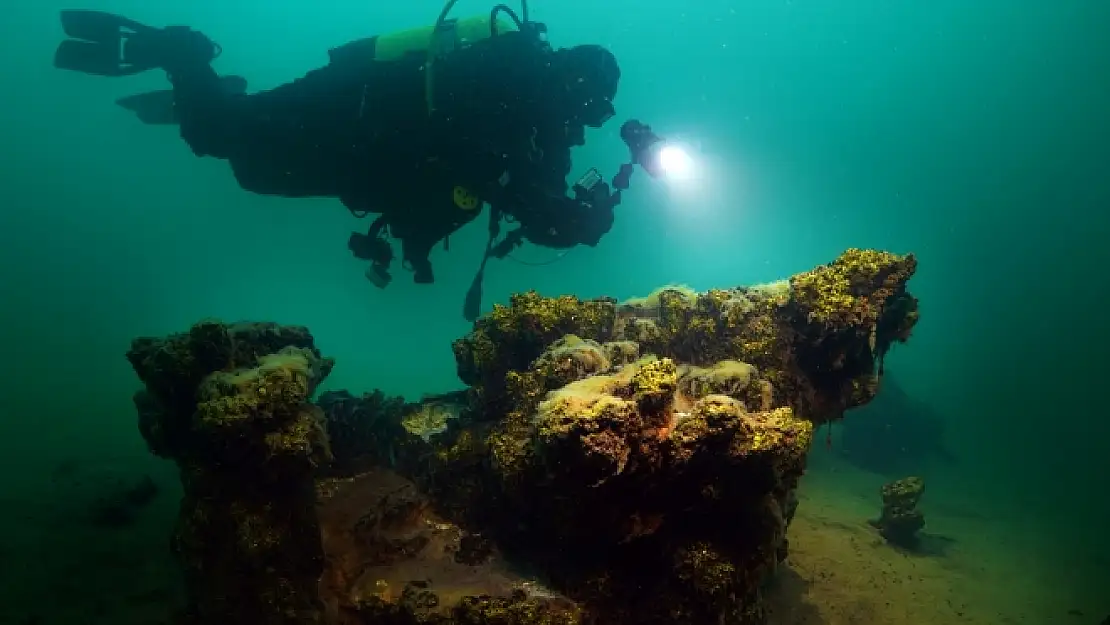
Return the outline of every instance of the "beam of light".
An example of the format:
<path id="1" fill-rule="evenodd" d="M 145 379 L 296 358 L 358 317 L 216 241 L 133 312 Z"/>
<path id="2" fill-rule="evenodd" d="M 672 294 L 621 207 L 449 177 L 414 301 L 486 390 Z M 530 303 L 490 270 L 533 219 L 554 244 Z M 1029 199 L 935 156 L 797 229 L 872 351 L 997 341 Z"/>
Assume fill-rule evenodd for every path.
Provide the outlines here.
<path id="1" fill-rule="evenodd" d="M 682 147 L 675 145 L 665 145 L 660 148 L 656 157 L 658 161 L 659 168 L 665 179 L 676 181 L 686 181 L 695 177 L 697 172 L 697 165 L 692 156 Z"/>

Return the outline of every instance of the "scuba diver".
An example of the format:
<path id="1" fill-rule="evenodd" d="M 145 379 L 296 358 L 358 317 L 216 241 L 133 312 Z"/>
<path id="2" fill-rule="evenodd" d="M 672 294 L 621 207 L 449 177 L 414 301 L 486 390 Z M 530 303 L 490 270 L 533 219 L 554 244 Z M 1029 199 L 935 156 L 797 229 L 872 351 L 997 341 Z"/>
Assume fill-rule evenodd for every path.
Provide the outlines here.
<path id="1" fill-rule="evenodd" d="M 572 147 L 584 145 L 584 128 L 599 128 L 612 118 L 620 71 L 614 54 L 596 44 L 554 49 L 547 42 L 545 25 L 529 20 L 526 0 L 520 14 L 500 3 L 486 17 L 448 19 L 456 0 L 448 0 L 434 26 L 357 40 L 330 50 L 327 65 L 272 90 L 248 94 L 244 78 L 218 75 L 211 65 L 222 49 L 204 34 L 183 26 L 155 28 L 113 14 L 82 10 L 61 11 L 61 21 L 67 37 L 55 52 L 55 67 L 99 76 L 126 76 L 157 69 L 167 72 L 172 89 L 124 97 L 117 102 L 147 124 L 175 124 L 194 154 L 227 160 L 241 188 L 265 196 L 338 198 L 355 216 L 378 215 L 367 232 L 352 233 L 347 246 L 356 257 L 370 263 L 365 275 L 378 287 L 388 286 L 394 253 L 389 238 L 400 240 L 402 265 L 414 273 L 415 283 L 433 283 L 430 250 L 490 206 L 489 241 L 463 308 L 469 321 L 479 316 L 483 272 L 489 258 L 503 258 L 524 241 L 552 248 L 596 245 L 609 230 L 634 164 L 646 165 L 649 150 L 660 142 L 648 126 L 630 119 L 620 132 L 633 155 L 609 184 L 592 168 L 568 190 Z M 498 241 L 502 220 L 518 226 Z"/>

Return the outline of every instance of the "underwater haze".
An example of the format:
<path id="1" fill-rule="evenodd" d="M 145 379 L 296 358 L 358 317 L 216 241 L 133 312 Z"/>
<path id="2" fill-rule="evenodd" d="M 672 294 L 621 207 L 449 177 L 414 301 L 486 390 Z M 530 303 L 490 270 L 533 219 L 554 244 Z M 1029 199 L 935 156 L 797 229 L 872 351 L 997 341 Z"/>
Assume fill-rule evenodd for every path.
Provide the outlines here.
<path id="1" fill-rule="evenodd" d="M 893 350 L 885 365 L 901 390 L 942 422 L 943 453 L 923 453 L 901 471 L 925 476 L 930 488 L 922 503 L 932 527 L 952 542 L 947 554 L 912 560 L 915 573 L 877 589 L 851 585 L 858 572 L 838 569 L 838 593 L 812 586 L 808 601 L 835 604 L 818 620 L 785 620 L 781 623 L 892 623 L 881 609 L 889 601 L 916 601 L 907 625 L 952 625 L 938 605 L 958 597 L 969 624 L 1096 625 L 1110 613 L 1105 591 L 1110 585 L 1109 415 L 1103 401 L 1110 298 L 1110 4 L 1088 1 L 701 0 L 697 2 L 533 0 L 532 17 L 547 24 L 554 46 L 601 43 L 618 55 L 622 73 L 614 120 L 575 151 L 575 173 L 595 166 L 610 176 L 628 155 L 616 132 L 622 120 L 635 117 L 691 148 L 698 176 L 672 184 L 636 172 L 610 233 L 596 247 L 557 252 L 529 245 L 486 270 L 485 309 L 519 291 L 626 299 L 670 283 L 701 289 L 770 282 L 829 262 L 848 247 L 916 254 L 920 266 L 909 287 L 922 303 L 914 338 Z M 50 63 L 61 33 L 58 10 L 84 8 L 115 12 L 152 25 L 188 24 L 222 45 L 217 71 L 247 77 L 251 91 L 275 87 L 325 63 L 328 49 L 361 37 L 431 24 L 443 6 L 438 1 L 368 2 L 90 0 L 82 6 L 13 0 L 0 24 L 0 185 L 0 342 L 9 353 L 0 366 L 0 503 L 0 623 L 140 623 L 176 594 L 168 541 L 178 494 L 175 468 L 151 457 L 138 431 L 132 396 L 140 384 L 124 355 L 133 338 L 181 332 L 200 319 L 262 320 L 307 326 L 337 365 L 324 388 L 418 397 L 460 388 L 450 342 L 468 332 L 461 303 L 483 253 L 487 224 L 480 218 L 432 253 L 436 284 L 415 285 L 404 271 L 383 291 L 370 284 L 345 245 L 350 232 L 367 228 L 336 200 L 263 197 L 240 190 L 225 161 L 196 158 L 173 127 L 144 126 L 113 102 L 121 96 L 166 87 L 163 72 L 112 80 L 58 71 Z M 868 470 L 846 451 L 852 412 L 814 448 L 799 515 L 816 514 L 790 534 L 815 561 L 877 568 L 907 559 L 868 545 L 871 560 L 836 556 L 862 534 L 837 534 L 836 524 L 863 523 L 879 509 L 878 486 L 899 476 Z M 126 528 L 90 523 L 88 510 L 114 489 L 148 474 L 162 491 Z M 462 0 L 456 15 L 486 14 L 487 4 Z M 808 529 L 821 541 L 793 537 Z"/>

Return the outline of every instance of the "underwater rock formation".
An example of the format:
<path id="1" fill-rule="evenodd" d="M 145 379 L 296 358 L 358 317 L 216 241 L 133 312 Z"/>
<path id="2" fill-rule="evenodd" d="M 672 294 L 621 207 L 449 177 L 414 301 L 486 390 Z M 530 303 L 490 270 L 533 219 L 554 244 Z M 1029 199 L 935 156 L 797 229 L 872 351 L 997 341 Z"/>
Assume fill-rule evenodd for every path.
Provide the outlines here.
<path id="1" fill-rule="evenodd" d="M 882 510 L 879 518 L 870 522 L 891 545 L 909 549 L 917 547 L 919 543 L 919 533 L 925 526 L 924 514 L 916 508 L 924 492 L 924 481 L 917 477 L 908 477 L 884 485 L 881 490 Z"/>
<path id="2" fill-rule="evenodd" d="M 814 427 L 874 398 L 884 357 L 893 343 L 906 341 L 917 319 L 917 301 L 905 289 L 916 267 L 915 257 L 851 249 L 833 262 L 774 285 L 699 292 L 667 287 L 644 299 L 623 303 L 522 293 L 477 321 L 472 332 L 454 344 L 460 378 L 470 386 L 469 405 L 437 435 L 428 438 L 414 479 L 428 490 L 453 523 L 480 530 L 514 558 L 539 571 L 550 586 L 576 603 L 586 623 L 761 623 L 761 585 L 786 553 L 786 529 L 796 505 L 795 491 Z M 424 590 L 436 595 L 434 582 Z"/>
<path id="3" fill-rule="evenodd" d="M 465 390 L 407 405 L 381 396 L 326 395 L 317 408 L 306 401 L 330 369 L 303 328 L 200 324 L 184 335 L 136 341 L 129 357 L 148 390 L 137 397 L 141 431 L 154 452 L 180 463 L 186 494 L 175 542 L 187 574 L 193 622 L 485 625 L 655 625 L 754 625 L 764 622 L 761 589 L 787 553 L 787 532 L 814 427 L 874 398 L 884 356 L 893 344 L 907 340 L 917 319 L 917 301 L 905 289 L 916 267 L 915 257 L 851 249 L 833 262 L 772 285 L 707 291 L 667 288 L 630 303 L 517 293 L 508 306 L 497 306 L 452 346 Z M 329 469 L 325 429 L 342 453 L 340 470 Z M 382 468 L 355 470 L 368 458 Z"/>
<path id="4" fill-rule="evenodd" d="M 140 430 L 152 452 L 179 464 L 184 492 L 172 545 L 184 571 L 187 605 L 180 623 L 214 624 L 239 623 L 297 624 L 318 622 L 320 607 L 317 586 L 324 564 L 315 505 L 314 471 L 330 459 L 321 411 L 307 401 L 317 386 L 330 372 L 334 362 L 320 355 L 307 329 L 273 324 L 231 324 L 202 321 L 186 332 L 161 338 L 136 338 L 126 356 L 146 388 L 135 396 Z"/>
<path id="5" fill-rule="evenodd" d="M 684 364 L 708 365 L 725 360 L 737 360 L 755 366 L 773 386 L 775 405 L 791 405 L 801 417 L 818 424 L 840 417 L 846 409 L 868 403 L 876 394 L 883 357 L 894 342 L 905 342 L 918 318 L 917 301 L 905 289 L 916 268 L 916 258 L 868 250 L 849 250 L 833 262 L 774 284 L 713 290 L 699 294 L 681 289 L 663 288 L 647 298 L 619 305 L 611 299 L 584 301 L 568 296 L 547 299 L 533 292 L 514 295 L 509 306 L 499 306 L 476 323 L 474 331 L 454 344 L 459 376 L 472 390 L 480 409 L 493 419 L 514 411 L 526 395 L 552 391 L 560 378 L 543 381 L 544 371 L 528 372 L 547 347 L 570 334 L 601 344 L 614 342 L 639 353 L 667 357 Z"/>

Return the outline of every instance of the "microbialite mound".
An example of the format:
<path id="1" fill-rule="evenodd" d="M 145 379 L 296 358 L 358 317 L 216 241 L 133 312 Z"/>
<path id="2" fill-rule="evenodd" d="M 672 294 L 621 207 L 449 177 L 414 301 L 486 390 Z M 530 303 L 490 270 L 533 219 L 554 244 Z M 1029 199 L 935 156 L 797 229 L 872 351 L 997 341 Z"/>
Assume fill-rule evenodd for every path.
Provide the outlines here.
<path id="1" fill-rule="evenodd" d="M 154 451 L 181 463 L 187 495 L 177 535 L 184 568 L 215 573 L 192 583 L 188 618 L 203 624 L 252 612 L 255 623 L 462 623 L 753 624 L 763 621 L 761 588 L 788 550 L 786 536 L 814 427 L 870 401 L 878 390 L 884 356 L 894 343 L 906 341 L 917 319 L 917 302 L 905 288 L 916 267 L 915 257 L 851 249 L 833 262 L 771 285 L 696 292 L 666 287 L 648 297 L 624 303 L 522 293 L 485 315 L 453 348 L 465 390 L 409 404 L 380 395 L 328 394 L 316 408 L 306 400 L 332 365 L 316 351 L 306 330 L 266 325 L 200 324 L 184 335 L 136 341 L 131 360 L 149 390 L 139 396 L 140 427 Z M 345 461 L 330 464 L 329 439 Z"/>

